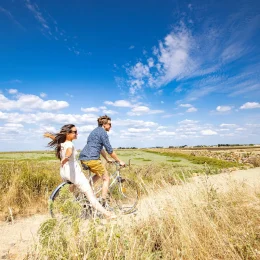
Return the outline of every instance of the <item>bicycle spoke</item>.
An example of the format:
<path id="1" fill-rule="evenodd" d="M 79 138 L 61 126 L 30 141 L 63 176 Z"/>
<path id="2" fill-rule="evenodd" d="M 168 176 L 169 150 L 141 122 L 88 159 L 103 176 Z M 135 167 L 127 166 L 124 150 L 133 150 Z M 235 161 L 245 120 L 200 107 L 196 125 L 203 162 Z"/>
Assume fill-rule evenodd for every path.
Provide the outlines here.
<path id="1" fill-rule="evenodd" d="M 50 205 L 49 205 L 51 216 L 59 220 L 70 218 L 88 218 L 92 214 L 92 210 L 89 202 L 84 194 L 76 190 L 75 192 L 70 192 L 69 189 L 69 184 L 66 184 L 58 190 L 53 198 L 50 202 Z"/>
<path id="2" fill-rule="evenodd" d="M 132 212 L 136 207 L 139 197 L 139 191 L 137 186 L 135 182 L 132 181 L 127 179 L 121 178 L 117 184 L 116 184 L 112 194 L 111 194 L 115 201 L 119 209 L 125 214 Z"/>

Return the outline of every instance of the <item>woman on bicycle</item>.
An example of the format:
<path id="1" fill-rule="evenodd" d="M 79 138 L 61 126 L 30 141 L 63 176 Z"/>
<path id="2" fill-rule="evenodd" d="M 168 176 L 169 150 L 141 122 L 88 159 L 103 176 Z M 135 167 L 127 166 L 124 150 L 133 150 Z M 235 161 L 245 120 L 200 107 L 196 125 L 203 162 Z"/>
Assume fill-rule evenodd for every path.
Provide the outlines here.
<path id="1" fill-rule="evenodd" d="M 69 181 L 76 185 L 81 191 L 85 193 L 88 199 L 95 209 L 99 211 L 108 219 L 112 218 L 116 218 L 115 214 L 108 211 L 103 207 L 101 205 L 96 198 L 90 185 L 88 180 L 83 173 L 79 164 L 76 157 L 77 153 L 72 142 L 75 139 L 77 139 L 77 130 L 74 124 L 67 124 L 62 127 L 59 133 L 54 134 L 46 132 L 43 137 L 48 137 L 52 139 L 52 141 L 48 143 L 48 146 L 53 148 L 54 146 L 56 153 L 56 157 L 61 161 L 60 170 L 60 175 L 64 181 Z"/>

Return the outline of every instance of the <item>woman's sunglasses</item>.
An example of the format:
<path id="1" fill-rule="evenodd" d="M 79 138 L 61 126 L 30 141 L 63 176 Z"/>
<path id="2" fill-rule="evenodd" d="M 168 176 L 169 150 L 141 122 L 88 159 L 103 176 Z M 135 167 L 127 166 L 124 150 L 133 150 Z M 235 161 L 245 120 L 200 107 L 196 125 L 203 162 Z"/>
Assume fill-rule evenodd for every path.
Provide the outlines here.
<path id="1" fill-rule="evenodd" d="M 70 133 L 78 134 L 77 130 L 73 131 L 71 129 Z"/>

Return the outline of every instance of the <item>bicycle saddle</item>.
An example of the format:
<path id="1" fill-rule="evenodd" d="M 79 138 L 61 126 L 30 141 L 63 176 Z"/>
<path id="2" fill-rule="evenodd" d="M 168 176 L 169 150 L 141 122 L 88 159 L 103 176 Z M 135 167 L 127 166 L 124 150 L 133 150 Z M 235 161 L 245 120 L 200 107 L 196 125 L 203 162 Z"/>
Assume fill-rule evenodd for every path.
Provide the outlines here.
<path id="1" fill-rule="evenodd" d="M 85 165 L 87 164 L 81 163 L 83 170 L 89 170 L 90 169 L 89 166 Z"/>

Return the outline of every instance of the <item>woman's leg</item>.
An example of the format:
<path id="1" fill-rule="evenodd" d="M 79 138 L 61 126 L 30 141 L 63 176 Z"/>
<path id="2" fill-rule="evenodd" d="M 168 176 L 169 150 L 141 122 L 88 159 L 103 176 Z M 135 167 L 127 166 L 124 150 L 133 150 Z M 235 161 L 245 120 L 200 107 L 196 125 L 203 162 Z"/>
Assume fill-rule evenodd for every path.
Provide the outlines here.
<path id="1" fill-rule="evenodd" d="M 77 172 L 76 176 L 75 185 L 77 185 L 80 190 L 86 194 L 88 199 L 94 208 L 96 209 L 106 216 L 109 217 L 113 214 L 105 209 L 99 202 L 95 196 L 87 178 L 85 177 L 84 173 L 80 172 Z"/>

